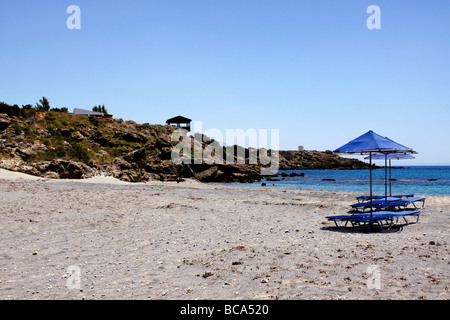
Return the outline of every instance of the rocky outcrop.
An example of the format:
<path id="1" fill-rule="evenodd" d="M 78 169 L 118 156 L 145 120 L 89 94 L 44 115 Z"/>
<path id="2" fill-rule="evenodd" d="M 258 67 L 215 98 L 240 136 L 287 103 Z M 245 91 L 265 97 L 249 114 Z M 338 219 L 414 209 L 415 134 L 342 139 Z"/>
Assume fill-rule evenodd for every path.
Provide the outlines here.
<path id="1" fill-rule="evenodd" d="M 63 179 L 86 179 L 102 172 L 124 181 L 135 182 L 143 182 L 151 180 L 170 181 L 181 181 L 187 178 L 192 178 L 204 182 L 251 182 L 260 181 L 261 165 L 237 164 L 237 156 L 234 164 L 208 164 L 204 162 L 192 164 L 174 163 L 171 159 L 174 143 L 170 140 L 175 128 L 171 126 L 140 124 L 130 121 L 110 119 L 95 119 L 83 116 L 50 112 L 34 112 L 30 114 L 24 111 L 20 117 L 0 113 L 0 167 L 11 170 L 48 178 Z M 336 168 L 354 169 L 367 168 L 368 164 L 352 159 L 345 159 L 328 152 L 306 151 L 302 152 L 280 151 L 280 169 L 321 169 Z M 202 135 L 186 136 L 192 146 L 204 150 L 208 145 Z M 214 150 L 222 150 L 222 146 Z M 223 147 L 224 153 L 229 152 Z M 193 156 L 188 154 L 187 159 Z"/>
<path id="2" fill-rule="evenodd" d="M 90 167 L 83 163 L 64 160 L 57 159 L 50 162 L 46 167 L 44 166 L 41 170 L 45 173 L 49 172 L 56 173 L 60 179 L 84 179 L 89 178 L 95 175 L 96 170 Z"/>
<path id="3" fill-rule="evenodd" d="M 317 151 L 280 151 L 280 161 L 279 170 L 294 170 L 317 169 L 369 169 L 369 164 L 356 159 L 344 158 L 334 154 L 330 151 L 321 152 Z"/>
<path id="4" fill-rule="evenodd" d="M 5 129 L 10 125 L 11 121 L 8 116 L 7 114 L 0 114 L 0 130 L 4 130 Z"/>
<path id="5" fill-rule="evenodd" d="M 222 164 L 218 165 L 214 165 L 210 166 L 204 165 L 193 165 L 192 170 L 196 179 L 202 182 L 253 182 L 261 180 L 260 171 L 260 167 L 253 165 L 254 166 L 246 165 L 225 165 Z M 195 172 L 196 169 L 199 172 Z"/>
<path id="6" fill-rule="evenodd" d="M 99 172 L 94 168 L 92 168 L 83 163 L 71 161 L 57 159 L 50 161 L 45 161 L 29 164 L 22 160 L 12 159 L 4 159 L 0 161 L 0 167 L 9 170 L 28 174 L 45 178 L 60 179 L 86 179 L 94 176 Z"/>

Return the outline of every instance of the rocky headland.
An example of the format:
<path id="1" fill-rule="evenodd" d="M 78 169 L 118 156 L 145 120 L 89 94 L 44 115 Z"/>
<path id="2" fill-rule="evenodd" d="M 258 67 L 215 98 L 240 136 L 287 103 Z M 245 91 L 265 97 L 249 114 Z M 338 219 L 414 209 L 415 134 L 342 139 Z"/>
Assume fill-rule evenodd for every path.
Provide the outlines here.
<path id="1" fill-rule="evenodd" d="M 181 181 L 186 178 L 193 178 L 203 182 L 255 182 L 261 179 L 261 164 L 238 164 L 236 156 L 233 164 L 208 164 L 203 161 L 193 164 L 175 164 L 171 159 L 172 152 L 176 143 L 172 141 L 172 135 L 176 129 L 172 126 L 146 123 L 140 124 L 133 121 L 125 121 L 118 119 L 92 117 L 52 111 L 40 112 L 30 109 L 6 108 L 4 103 L 3 108 L 7 113 L 0 112 L 0 167 L 6 169 L 51 179 L 85 179 L 101 174 L 115 177 L 123 181 L 142 182 L 153 180 L 168 181 Z M 280 151 L 279 162 L 279 170 L 322 169 L 359 169 L 368 168 L 367 164 L 357 160 L 340 157 L 329 151 L 322 152 L 316 151 Z M 205 148 L 209 142 L 200 135 L 187 136 L 193 147 Z M 223 157 L 233 149 L 223 148 Z"/>

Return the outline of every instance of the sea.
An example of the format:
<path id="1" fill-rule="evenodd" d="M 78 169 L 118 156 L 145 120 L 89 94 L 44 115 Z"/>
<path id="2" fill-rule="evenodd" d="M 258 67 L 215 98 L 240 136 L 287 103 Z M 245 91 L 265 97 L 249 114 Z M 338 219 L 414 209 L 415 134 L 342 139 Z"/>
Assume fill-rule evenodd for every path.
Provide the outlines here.
<path id="1" fill-rule="evenodd" d="M 280 170 L 279 173 L 284 172 L 288 174 L 295 173 L 305 175 L 300 177 L 272 177 L 272 179 L 279 179 L 279 181 L 272 181 L 265 178 L 259 182 L 246 184 L 231 184 L 235 186 L 260 187 L 264 182 L 267 188 L 305 189 L 314 190 L 345 191 L 352 191 L 365 193 L 369 194 L 370 189 L 369 184 L 369 170 Z M 450 195 L 450 166 L 410 166 L 406 167 L 392 167 L 391 172 L 391 178 L 389 181 L 389 170 L 387 170 L 387 193 L 398 194 L 431 195 Z M 386 185 L 385 178 L 385 169 L 384 168 L 372 170 L 373 188 L 373 194 L 385 194 Z"/>

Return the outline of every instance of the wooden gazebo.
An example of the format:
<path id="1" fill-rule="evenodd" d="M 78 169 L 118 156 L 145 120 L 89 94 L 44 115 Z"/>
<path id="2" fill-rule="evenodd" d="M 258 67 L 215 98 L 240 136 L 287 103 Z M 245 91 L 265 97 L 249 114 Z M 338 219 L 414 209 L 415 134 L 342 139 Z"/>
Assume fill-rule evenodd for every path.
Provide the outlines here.
<path id="1" fill-rule="evenodd" d="M 167 125 L 171 125 L 184 129 L 188 131 L 191 131 L 191 124 L 192 120 L 188 118 L 182 116 L 178 116 L 167 120 L 166 123 Z"/>

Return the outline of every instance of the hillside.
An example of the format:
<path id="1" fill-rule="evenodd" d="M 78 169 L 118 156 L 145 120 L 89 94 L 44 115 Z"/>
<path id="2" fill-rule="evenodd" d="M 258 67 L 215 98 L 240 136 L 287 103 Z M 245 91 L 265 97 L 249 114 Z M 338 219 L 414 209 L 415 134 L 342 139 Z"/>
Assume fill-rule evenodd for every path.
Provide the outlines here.
<path id="1" fill-rule="evenodd" d="M 19 109 L 7 109 L 8 114 L 0 112 L 0 167 L 11 170 L 48 178 L 63 179 L 79 179 L 88 178 L 101 173 L 109 175 L 124 181 L 137 182 L 153 180 L 170 181 L 179 181 L 185 178 L 194 178 L 206 182 L 214 181 L 227 182 L 251 182 L 260 180 L 260 165 L 232 165 L 184 164 L 175 165 L 171 160 L 172 149 L 176 143 L 170 140 L 175 127 L 164 125 L 139 124 L 133 121 L 124 121 L 120 119 L 96 118 L 54 111 L 38 112 L 34 110 Z M 342 158 L 327 152 L 306 152 L 280 151 L 280 169 L 338 168 L 366 168 L 368 164 L 355 160 Z M 190 135 L 191 144 L 200 144 L 204 148 L 206 143 L 197 139 L 203 135 L 196 135 L 196 139 Z M 224 153 L 230 150 L 223 148 Z"/>
<path id="2" fill-rule="evenodd" d="M 317 169 L 369 169 L 369 164 L 356 159 L 344 158 L 334 154 L 330 151 L 320 152 L 322 151 L 280 151 L 280 170 L 294 170 Z"/>

